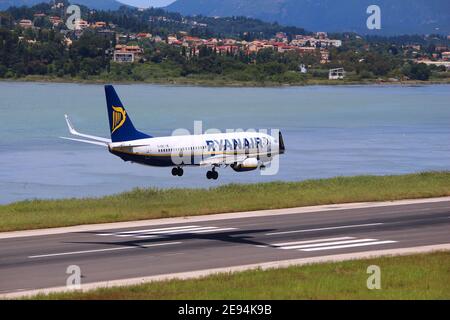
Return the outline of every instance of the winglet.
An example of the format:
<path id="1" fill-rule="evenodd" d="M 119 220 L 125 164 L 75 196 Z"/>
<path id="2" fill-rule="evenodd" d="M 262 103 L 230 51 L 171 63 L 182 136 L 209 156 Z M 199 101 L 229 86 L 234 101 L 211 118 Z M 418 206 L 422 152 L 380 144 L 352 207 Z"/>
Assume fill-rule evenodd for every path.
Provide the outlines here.
<path id="1" fill-rule="evenodd" d="M 67 114 L 64 114 L 65 118 L 69 131 L 72 135 L 90 139 L 95 141 L 100 142 L 104 145 L 107 145 L 112 142 L 111 141 L 110 139 L 103 138 L 101 137 L 84 134 L 80 133 L 75 129 L 70 120 Z M 76 140 L 74 141 L 78 141 L 80 140 Z M 85 141 L 80 141 L 83 142 Z"/>
<path id="2" fill-rule="evenodd" d="M 69 116 L 66 114 L 64 114 L 67 125 L 69 129 L 69 132 L 74 135 L 77 135 L 78 133 L 75 129 L 70 121 Z"/>

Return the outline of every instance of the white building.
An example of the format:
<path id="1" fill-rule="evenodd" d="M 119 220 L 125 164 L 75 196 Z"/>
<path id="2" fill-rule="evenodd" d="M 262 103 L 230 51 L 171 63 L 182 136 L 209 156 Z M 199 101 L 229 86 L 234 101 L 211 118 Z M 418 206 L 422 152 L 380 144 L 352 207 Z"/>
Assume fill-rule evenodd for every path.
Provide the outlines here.
<path id="1" fill-rule="evenodd" d="M 346 72 L 345 72 L 344 68 L 338 68 L 334 69 L 330 69 L 329 72 L 329 80 L 341 80 L 345 78 L 345 76 Z"/>

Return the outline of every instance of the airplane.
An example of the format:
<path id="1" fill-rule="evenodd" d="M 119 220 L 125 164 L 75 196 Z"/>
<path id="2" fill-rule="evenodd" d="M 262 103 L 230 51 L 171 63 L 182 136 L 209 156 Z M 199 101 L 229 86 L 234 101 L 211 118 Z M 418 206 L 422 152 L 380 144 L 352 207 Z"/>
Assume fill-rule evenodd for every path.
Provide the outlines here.
<path id="1" fill-rule="evenodd" d="M 279 131 L 275 138 L 268 134 L 253 132 L 220 133 L 196 135 L 154 137 L 139 131 L 135 128 L 113 86 L 105 84 L 105 90 L 110 128 L 111 139 L 80 133 L 75 129 L 67 115 L 65 117 L 70 134 L 78 138 L 60 137 L 64 139 L 107 147 L 110 153 L 121 158 L 122 160 L 149 166 L 162 167 L 172 167 L 172 175 L 181 177 L 184 173 L 183 168 L 189 166 L 206 167 L 211 168 L 206 175 L 207 179 L 217 180 L 219 175 L 216 169 L 222 167 L 230 167 L 237 172 L 244 172 L 259 169 L 264 169 L 272 161 L 274 157 L 285 153 L 285 147 L 282 135 Z"/>

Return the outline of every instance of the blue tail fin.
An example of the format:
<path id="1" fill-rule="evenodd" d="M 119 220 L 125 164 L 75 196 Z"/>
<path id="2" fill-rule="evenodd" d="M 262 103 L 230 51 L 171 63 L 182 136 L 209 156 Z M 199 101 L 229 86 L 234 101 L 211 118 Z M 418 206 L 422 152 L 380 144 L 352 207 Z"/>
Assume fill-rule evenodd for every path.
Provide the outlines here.
<path id="1" fill-rule="evenodd" d="M 111 134 L 111 138 L 112 142 L 119 142 L 135 140 L 142 139 L 150 138 L 152 137 L 136 130 L 131 120 L 112 85 L 105 85 L 105 91 L 107 103 L 107 107 L 110 126 Z"/>

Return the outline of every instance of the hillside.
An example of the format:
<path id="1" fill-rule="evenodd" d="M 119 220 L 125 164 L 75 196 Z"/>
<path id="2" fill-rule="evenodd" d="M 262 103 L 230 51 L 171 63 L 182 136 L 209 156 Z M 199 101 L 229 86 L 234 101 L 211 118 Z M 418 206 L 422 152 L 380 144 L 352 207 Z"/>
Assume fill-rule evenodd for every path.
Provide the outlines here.
<path id="1" fill-rule="evenodd" d="M 74 0 L 72 1 L 68 1 L 72 3 L 84 5 L 90 8 L 102 10 L 115 10 L 124 4 L 114 0 Z M 51 1 L 39 0 L 0 0 L 0 10 L 4 10 L 12 6 L 20 7 L 21 6 L 32 6 L 44 2 L 49 2 Z"/>
<path id="2" fill-rule="evenodd" d="M 210 16 L 247 16 L 273 22 L 274 21 L 284 25 L 293 25 L 316 31 L 320 30 L 337 32 L 352 31 L 364 34 L 375 33 L 388 35 L 405 34 L 450 33 L 450 0 L 380 0 L 376 1 L 370 0 L 342 0 L 338 1 L 330 0 L 259 0 L 178 0 L 167 7 L 168 10 L 190 15 L 200 14 Z M 366 11 L 368 6 L 376 3 L 382 8 L 382 31 L 369 31 L 366 27 L 367 16 Z"/>

